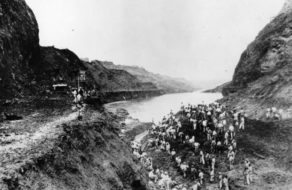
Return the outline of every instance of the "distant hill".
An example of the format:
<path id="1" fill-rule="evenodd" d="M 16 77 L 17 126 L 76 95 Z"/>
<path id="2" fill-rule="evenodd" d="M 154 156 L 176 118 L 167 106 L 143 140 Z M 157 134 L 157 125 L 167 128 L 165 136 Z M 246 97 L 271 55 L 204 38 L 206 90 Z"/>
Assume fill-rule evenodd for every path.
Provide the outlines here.
<path id="1" fill-rule="evenodd" d="M 95 60 L 96 61 L 88 62 L 83 62 L 88 71 L 91 75 L 98 86 L 97 86 L 99 90 L 104 91 L 127 91 L 139 90 L 143 91 L 148 90 L 157 90 L 157 87 L 152 83 L 148 83 L 140 81 L 137 77 L 124 70 L 120 69 L 109 69 L 105 67 L 104 68 L 103 62 Z"/>
<path id="2" fill-rule="evenodd" d="M 120 70 L 124 70 L 128 72 L 136 77 L 141 81 L 145 83 L 152 83 L 156 85 L 158 89 L 164 90 L 167 93 L 189 92 L 196 90 L 196 89 L 192 83 L 184 79 L 180 78 L 176 78 L 163 75 L 157 74 L 152 73 L 141 67 L 136 66 L 116 65 L 111 62 L 102 62 L 103 66 L 111 70 L 116 70 L 116 69 Z"/>

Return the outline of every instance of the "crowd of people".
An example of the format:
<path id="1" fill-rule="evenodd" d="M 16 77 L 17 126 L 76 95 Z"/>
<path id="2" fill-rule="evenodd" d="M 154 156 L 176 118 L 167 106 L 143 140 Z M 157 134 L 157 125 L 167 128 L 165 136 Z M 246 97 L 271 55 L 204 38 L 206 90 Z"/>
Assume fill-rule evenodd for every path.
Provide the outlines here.
<path id="1" fill-rule="evenodd" d="M 275 107 L 271 107 L 273 108 L 267 108 L 266 113 L 266 118 L 267 120 L 271 119 L 276 120 L 280 120 L 282 119 L 283 111 L 282 109 L 278 109 Z"/>
<path id="2" fill-rule="evenodd" d="M 150 183 L 155 185 L 162 189 L 172 190 L 183 189 L 191 189 L 195 190 L 205 185 L 206 182 L 213 184 L 218 183 L 219 189 L 229 190 L 229 180 L 228 176 L 217 170 L 218 166 L 217 160 L 220 156 L 221 158 L 226 156 L 226 160 L 229 170 L 232 170 L 234 164 L 237 151 L 237 147 L 236 134 L 245 130 L 245 114 L 243 110 L 229 110 L 223 105 L 216 103 L 207 105 L 205 104 L 181 106 L 180 112 L 174 114 L 172 111 L 157 124 L 153 123 L 152 128 L 149 132 L 152 140 L 149 141 L 150 147 L 167 152 L 172 158 L 178 171 L 185 178 L 194 180 L 194 184 L 190 187 L 183 185 L 177 184 L 173 181 L 167 171 L 162 171 L 158 168 L 153 168 L 152 159 L 147 157 L 147 154 L 141 150 L 141 145 L 134 143 L 132 145 L 134 155 L 139 159 L 149 171 Z M 244 171 L 243 171 L 245 183 L 250 184 L 252 180 L 252 167 L 250 161 L 246 158 Z M 185 149 L 192 152 L 192 159 L 188 156 L 180 153 Z"/>

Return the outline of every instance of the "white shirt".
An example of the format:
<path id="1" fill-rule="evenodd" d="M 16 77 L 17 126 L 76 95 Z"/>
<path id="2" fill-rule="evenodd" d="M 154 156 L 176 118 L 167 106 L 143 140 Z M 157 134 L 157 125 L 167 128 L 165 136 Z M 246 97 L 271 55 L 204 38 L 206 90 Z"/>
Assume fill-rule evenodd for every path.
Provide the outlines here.
<path id="1" fill-rule="evenodd" d="M 202 123 L 205 128 L 207 125 L 207 120 L 204 120 Z"/>
<path id="2" fill-rule="evenodd" d="M 200 144 L 201 143 L 195 142 L 194 145 L 197 149 L 198 148 Z"/>
<path id="3" fill-rule="evenodd" d="M 200 172 L 199 175 L 200 178 L 202 179 L 204 176 L 203 172 Z"/>

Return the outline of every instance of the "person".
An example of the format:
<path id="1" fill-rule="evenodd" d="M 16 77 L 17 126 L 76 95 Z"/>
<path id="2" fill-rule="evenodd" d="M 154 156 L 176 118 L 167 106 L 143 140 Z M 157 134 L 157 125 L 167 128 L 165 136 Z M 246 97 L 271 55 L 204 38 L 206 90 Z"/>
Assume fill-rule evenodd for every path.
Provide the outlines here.
<path id="1" fill-rule="evenodd" d="M 229 136 L 228 131 L 226 131 L 224 137 L 224 145 L 228 145 L 229 143 Z"/>
<path id="2" fill-rule="evenodd" d="M 162 172 L 161 178 L 161 182 L 162 180 L 163 186 L 164 186 L 166 190 L 170 190 L 171 178 L 169 176 L 167 171 L 166 170 L 163 174 Z"/>
<path id="3" fill-rule="evenodd" d="M 227 178 L 226 174 L 223 178 L 223 189 L 225 190 L 229 190 L 228 176 Z"/>
<path id="4" fill-rule="evenodd" d="M 210 172 L 210 182 L 213 183 L 214 181 L 215 176 L 215 172 L 213 168 L 212 168 Z"/>
<path id="5" fill-rule="evenodd" d="M 192 137 L 189 141 L 190 144 L 193 144 L 195 141 L 195 136 L 192 136 Z"/>
<path id="6" fill-rule="evenodd" d="M 250 175 L 248 175 L 250 183 L 253 181 L 252 175 L 253 171 L 251 163 L 249 163 L 248 170 L 248 174 Z"/>
<path id="7" fill-rule="evenodd" d="M 235 134 L 234 127 L 231 123 L 229 127 L 230 134 L 230 138 L 233 139 L 234 139 Z"/>
<path id="8" fill-rule="evenodd" d="M 249 172 L 250 165 L 250 161 L 247 159 L 245 159 L 245 163 L 244 170 L 243 175 L 244 173 L 244 178 L 245 184 L 250 185 L 250 175 L 249 177 L 250 171 Z"/>
<path id="9" fill-rule="evenodd" d="M 190 167 L 185 163 L 184 163 L 180 165 L 180 168 L 183 173 L 183 177 L 186 178 L 187 169 Z"/>
<path id="10" fill-rule="evenodd" d="M 233 150 L 231 150 L 228 154 L 229 163 L 230 171 L 233 167 L 235 156 L 235 154 Z"/>
<path id="11" fill-rule="evenodd" d="M 223 177 L 221 173 L 219 176 L 218 186 L 220 190 L 222 190 L 223 186 Z"/>
<path id="12" fill-rule="evenodd" d="M 205 165 L 205 157 L 203 151 L 201 149 L 200 154 L 200 163 L 203 165 Z"/>
<path id="13" fill-rule="evenodd" d="M 171 155 L 173 159 L 175 159 L 176 151 L 174 149 L 171 151 Z"/>
<path id="14" fill-rule="evenodd" d="M 197 127 L 197 120 L 193 120 L 193 130 L 196 131 Z"/>
<path id="15" fill-rule="evenodd" d="M 222 150 L 222 145 L 221 141 L 217 141 L 217 148 L 216 146 L 218 153 L 222 153 L 223 149 Z"/>
<path id="16" fill-rule="evenodd" d="M 170 154 L 171 153 L 170 150 L 171 146 L 170 148 L 170 143 L 167 142 L 166 145 L 166 151 Z"/>
<path id="17" fill-rule="evenodd" d="M 272 107 L 272 109 L 271 109 L 273 117 L 274 117 L 275 113 L 277 112 L 277 108 L 276 107 Z"/>
<path id="18" fill-rule="evenodd" d="M 223 131 L 223 123 L 220 121 L 217 127 L 218 127 L 219 133 L 222 133 Z"/>
<path id="19" fill-rule="evenodd" d="M 217 135 L 217 133 L 214 129 L 212 135 L 213 139 L 216 139 Z"/>
<path id="20" fill-rule="evenodd" d="M 77 103 L 77 90 L 76 89 L 72 91 L 72 92 L 74 99 L 74 103 Z"/>
<path id="21" fill-rule="evenodd" d="M 205 156 L 205 161 L 209 169 L 210 167 L 211 169 L 211 157 L 209 153 L 207 152 Z"/>
<path id="22" fill-rule="evenodd" d="M 212 162 L 211 167 L 214 171 L 215 167 L 216 159 L 214 155 L 212 158 Z"/>
<path id="23" fill-rule="evenodd" d="M 199 176 L 200 184 L 203 184 L 204 176 L 204 174 L 202 170 L 199 171 Z"/>
<path id="24" fill-rule="evenodd" d="M 207 141 L 211 141 L 212 139 L 212 131 L 213 130 L 209 129 L 207 131 Z"/>
<path id="25" fill-rule="evenodd" d="M 227 120 L 225 118 L 222 122 L 223 126 L 226 126 L 227 124 Z"/>
<path id="26" fill-rule="evenodd" d="M 76 97 L 77 97 L 77 104 L 81 105 L 82 103 L 82 96 L 79 92 Z"/>
<path id="27" fill-rule="evenodd" d="M 244 162 L 246 168 L 248 168 L 250 163 L 249 159 L 246 158 Z"/>
<path id="28" fill-rule="evenodd" d="M 271 115 L 271 109 L 269 108 L 267 108 L 266 113 L 266 119 L 270 119 Z"/>
<path id="29" fill-rule="evenodd" d="M 240 121 L 239 130 L 245 131 L 243 130 L 245 130 L 245 118 L 243 117 L 241 117 Z"/>
<path id="30" fill-rule="evenodd" d="M 175 161 L 176 161 L 178 167 L 180 167 L 182 161 L 180 157 L 176 157 Z"/>
<path id="31" fill-rule="evenodd" d="M 211 152 L 214 153 L 215 152 L 216 144 L 216 140 L 214 138 L 211 143 Z"/>
<path id="32" fill-rule="evenodd" d="M 207 124 L 207 120 L 203 120 L 202 124 L 203 126 L 203 132 L 207 131 L 206 130 Z"/>
<path id="33" fill-rule="evenodd" d="M 233 149 L 236 150 L 237 146 L 236 140 L 234 139 L 233 138 L 232 143 Z"/>
<path id="34" fill-rule="evenodd" d="M 156 183 L 158 179 L 158 177 L 159 176 L 155 175 L 154 170 L 151 170 L 148 175 L 150 180 L 152 180 Z"/>
<path id="35" fill-rule="evenodd" d="M 244 181 L 246 185 L 250 185 L 250 179 L 248 169 L 246 166 L 244 169 L 243 175 L 244 173 Z"/>
<path id="36" fill-rule="evenodd" d="M 194 182 L 196 183 L 192 186 L 192 190 L 199 190 L 201 184 L 197 181 Z"/>
<path id="37" fill-rule="evenodd" d="M 194 144 L 195 150 L 195 152 L 198 152 L 200 144 L 199 142 L 195 142 Z"/>

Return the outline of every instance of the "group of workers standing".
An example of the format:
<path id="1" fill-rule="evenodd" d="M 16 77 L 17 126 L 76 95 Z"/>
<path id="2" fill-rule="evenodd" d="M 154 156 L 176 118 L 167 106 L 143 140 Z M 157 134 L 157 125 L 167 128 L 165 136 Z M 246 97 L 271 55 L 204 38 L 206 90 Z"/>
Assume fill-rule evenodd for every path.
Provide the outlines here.
<path id="1" fill-rule="evenodd" d="M 236 133 L 245 130 L 245 114 L 243 110 L 229 110 L 223 105 L 216 103 L 207 105 L 205 104 L 181 106 L 180 110 L 176 115 L 171 111 L 168 116 L 164 117 L 160 123 L 151 125 L 153 126 L 149 133 L 151 138 L 149 141 L 150 147 L 164 151 L 170 154 L 177 169 L 185 178 L 195 180 L 195 183 L 189 188 L 196 190 L 203 186 L 207 181 L 205 176 L 209 176 L 209 183 L 214 183 L 218 181 L 218 189 L 230 190 L 228 176 L 217 170 L 218 164 L 216 160 L 220 157 L 224 157 L 225 153 L 229 170 L 233 169 L 235 158 L 237 151 Z M 157 168 L 153 168 L 151 158 L 148 165 L 151 183 L 158 184 L 159 188 L 168 190 L 189 189 L 184 185 L 175 184 L 171 179 L 167 171 L 162 171 Z M 245 159 L 244 179 L 246 184 L 250 184 L 252 180 L 252 167 L 249 161 Z M 147 157 L 147 153 L 139 152 L 137 148 L 133 153 L 140 158 Z M 182 152 L 187 149 L 187 154 Z"/>

